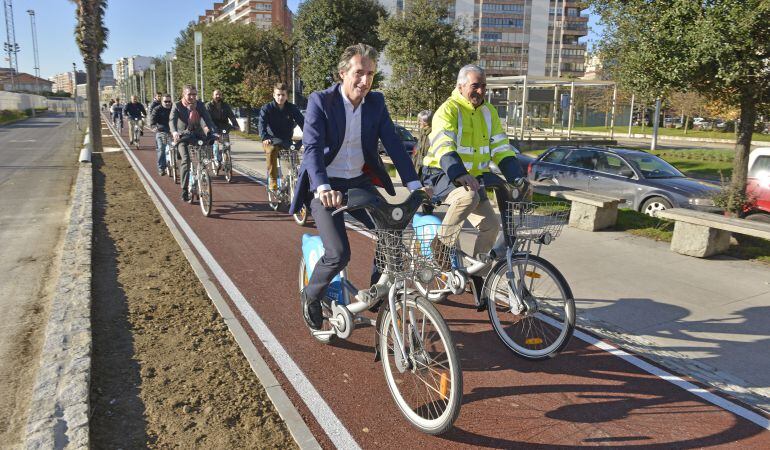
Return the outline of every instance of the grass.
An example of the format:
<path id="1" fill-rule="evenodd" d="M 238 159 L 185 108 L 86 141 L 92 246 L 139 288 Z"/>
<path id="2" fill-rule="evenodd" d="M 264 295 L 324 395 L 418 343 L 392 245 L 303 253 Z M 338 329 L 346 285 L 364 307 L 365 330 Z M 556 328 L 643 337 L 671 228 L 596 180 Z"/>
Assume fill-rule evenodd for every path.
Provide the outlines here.
<path id="1" fill-rule="evenodd" d="M 29 117 L 25 112 L 21 111 L 1 110 L 0 113 L 0 125 L 4 124 Z"/>
<path id="2" fill-rule="evenodd" d="M 689 130 L 686 135 L 683 129 L 669 128 L 659 127 L 659 135 L 666 136 L 671 136 L 684 137 L 698 139 L 724 139 L 734 141 L 736 137 L 734 132 Z M 609 132 L 609 128 L 602 126 L 575 126 L 572 131 Z M 634 126 L 631 133 L 652 135 L 652 127 L 648 127 Z M 770 141 L 770 135 L 766 135 L 758 133 L 754 133 L 752 139 L 758 141 Z M 628 127 L 624 126 L 619 127 L 615 126 L 615 133 L 620 135 L 627 133 Z"/>
<path id="3" fill-rule="evenodd" d="M 733 167 L 734 152 L 729 150 L 716 150 L 688 149 L 686 150 L 678 150 L 656 151 L 652 153 L 665 160 L 687 175 L 696 178 L 719 180 L 722 178 L 731 178 Z"/>

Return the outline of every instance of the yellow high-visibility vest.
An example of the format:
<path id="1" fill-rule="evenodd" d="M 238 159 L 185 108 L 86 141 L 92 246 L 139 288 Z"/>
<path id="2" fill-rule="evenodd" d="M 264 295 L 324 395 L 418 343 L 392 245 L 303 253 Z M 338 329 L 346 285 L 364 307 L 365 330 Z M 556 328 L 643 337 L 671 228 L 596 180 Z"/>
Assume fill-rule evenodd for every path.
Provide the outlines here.
<path id="1" fill-rule="evenodd" d="M 496 109 L 486 101 L 476 109 L 456 88 L 449 97 L 433 115 L 430 150 L 423 160 L 423 166 L 440 168 L 441 157 L 454 151 L 458 154 L 469 174 L 476 176 L 489 171 L 490 161 L 498 165 L 503 158 L 516 155 L 502 126 Z"/>

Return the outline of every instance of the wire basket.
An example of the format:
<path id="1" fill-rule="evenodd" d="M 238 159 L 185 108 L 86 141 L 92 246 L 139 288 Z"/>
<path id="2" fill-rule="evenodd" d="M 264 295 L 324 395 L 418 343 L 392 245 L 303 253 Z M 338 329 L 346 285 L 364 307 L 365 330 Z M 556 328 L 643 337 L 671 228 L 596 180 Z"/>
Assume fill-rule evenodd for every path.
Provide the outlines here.
<path id="1" fill-rule="evenodd" d="M 288 163 L 290 167 L 295 168 L 299 166 L 301 162 L 301 156 L 298 150 L 285 149 L 281 148 L 279 151 L 279 158 Z"/>
<path id="2" fill-rule="evenodd" d="M 450 270 L 456 254 L 456 246 L 459 233 L 459 227 L 445 227 L 441 225 L 422 225 L 401 230 L 397 229 L 379 229 L 373 230 L 376 240 L 375 263 L 380 272 L 396 275 L 408 276 L 419 273 L 424 276 L 427 271 L 436 274 Z"/>
<path id="3" fill-rule="evenodd" d="M 506 234 L 518 240 L 530 240 L 544 242 L 550 242 L 560 235 L 563 228 L 568 222 L 570 211 L 570 204 L 566 202 L 510 202 L 507 214 Z"/>

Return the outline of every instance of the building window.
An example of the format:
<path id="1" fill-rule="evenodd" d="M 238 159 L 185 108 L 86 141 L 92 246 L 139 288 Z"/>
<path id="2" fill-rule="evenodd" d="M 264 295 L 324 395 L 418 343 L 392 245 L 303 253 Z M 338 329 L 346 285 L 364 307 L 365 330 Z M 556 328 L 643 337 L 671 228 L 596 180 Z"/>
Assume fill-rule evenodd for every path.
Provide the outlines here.
<path id="1" fill-rule="evenodd" d="M 496 32 L 482 32 L 482 41 L 502 41 L 502 33 Z"/>
<path id="2" fill-rule="evenodd" d="M 503 28 L 523 28 L 523 19 L 506 18 L 486 17 L 482 17 L 482 27 Z"/>
<path id="3" fill-rule="evenodd" d="M 580 17 L 580 14 L 579 9 L 575 8 L 568 8 L 567 11 L 567 16 L 572 17 Z"/>
<path id="4" fill-rule="evenodd" d="M 516 4 L 504 4 L 488 3 L 483 4 L 483 12 L 494 13 L 505 13 L 524 14 L 524 6 Z"/>

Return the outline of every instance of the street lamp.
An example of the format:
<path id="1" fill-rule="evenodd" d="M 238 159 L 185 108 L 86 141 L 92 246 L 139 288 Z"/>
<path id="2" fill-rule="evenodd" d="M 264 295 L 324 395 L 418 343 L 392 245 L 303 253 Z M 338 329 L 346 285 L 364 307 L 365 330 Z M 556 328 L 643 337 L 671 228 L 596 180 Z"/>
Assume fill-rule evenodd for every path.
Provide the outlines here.
<path id="1" fill-rule="evenodd" d="M 77 92 L 77 78 L 76 63 L 74 62 L 72 63 L 73 71 L 73 80 L 72 87 L 74 103 L 76 123 L 77 129 L 80 130 L 79 115 L 78 99 Z"/>
<path id="2" fill-rule="evenodd" d="M 172 101 L 176 100 L 174 87 L 173 68 L 173 62 L 176 58 L 175 53 L 171 52 L 166 52 L 166 60 L 168 64 L 169 82 L 170 90 L 170 94 L 172 97 Z"/>
<path id="3" fill-rule="evenodd" d="M 201 31 L 195 31 L 194 34 L 195 69 L 196 73 L 199 71 L 200 81 L 200 85 L 198 85 L 198 72 L 196 75 L 196 87 L 199 91 L 199 97 L 202 101 L 205 98 L 204 93 L 203 68 L 203 60 L 202 45 L 203 37 Z"/>
<path id="4" fill-rule="evenodd" d="M 152 74 L 152 93 L 154 96 L 157 91 L 156 78 L 156 67 L 155 63 L 150 63 L 150 67 Z"/>

